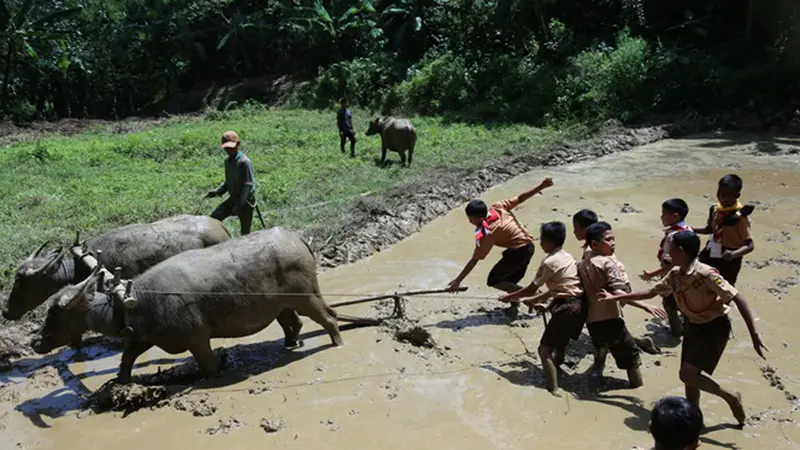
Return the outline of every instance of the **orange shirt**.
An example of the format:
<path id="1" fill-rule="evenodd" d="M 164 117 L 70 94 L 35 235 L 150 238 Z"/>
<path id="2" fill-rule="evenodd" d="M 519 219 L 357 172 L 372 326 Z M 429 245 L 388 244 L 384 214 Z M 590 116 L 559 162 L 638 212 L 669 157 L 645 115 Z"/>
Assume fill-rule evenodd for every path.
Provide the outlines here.
<path id="1" fill-rule="evenodd" d="M 476 243 L 476 247 L 474 251 L 472 259 L 483 260 L 489 253 L 492 247 L 496 245 L 503 248 L 516 249 L 524 246 L 533 242 L 533 237 L 526 228 L 522 225 L 511 211 L 513 209 L 519 205 L 519 197 L 517 196 L 492 204 L 491 208 L 496 211 L 499 217 L 498 219 L 488 224 L 490 233 L 482 237 Z"/>

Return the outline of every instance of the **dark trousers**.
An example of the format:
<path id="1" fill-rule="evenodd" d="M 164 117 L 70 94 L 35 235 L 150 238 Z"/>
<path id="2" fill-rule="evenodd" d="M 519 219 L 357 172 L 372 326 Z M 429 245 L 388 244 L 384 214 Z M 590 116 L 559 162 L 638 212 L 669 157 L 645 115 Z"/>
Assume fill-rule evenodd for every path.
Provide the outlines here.
<path id="1" fill-rule="evenodd" d="M 340 144 L 341 152 L 344 153 L 345 151 L 345 145 L 347 140 L 350 139 L 350 155 L 354 157 L 355 155 L 355 150 L 356 138 L 355 133 L 351 130 L 346 131 L 340 131 Z"/>
<path id="2" fill-rule="evenodd" d="M 226 218 L 231 216 L 236 215 L 239 218 L 241 227 L 241 235 L 246 235 L 250 233 L 251 229 L 254 208 L 248 204 L 242 208 L 239 209 L 236 214 L 234 212 L 235 201 L 230 197 L 224 201 L 212 212 L 211 217 L 218 220 L 222 221 Z"/>
<path id="3" fill-rule="evenodd" d="M 699 255 L 699 261 L 716 269 L 719 273 L 727 282 L 733 286 L 736 284 L 741 267 L 743 258 L 738 258 L 731 260 L 725 260 L 721 258 L 711 258 L 709 252 L 704 250 Z M 736 249 L 723 248 L 723 250 L 732 251 Z"/>

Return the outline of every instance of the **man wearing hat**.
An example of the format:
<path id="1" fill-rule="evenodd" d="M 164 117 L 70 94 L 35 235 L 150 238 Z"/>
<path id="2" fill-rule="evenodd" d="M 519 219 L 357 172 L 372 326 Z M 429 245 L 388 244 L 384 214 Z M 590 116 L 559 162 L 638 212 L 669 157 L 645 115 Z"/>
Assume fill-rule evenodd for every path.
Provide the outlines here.
<path id="1" fill-rule="evenodd" d="M 254 170 L 251 161 L 239 149 L 240 142 L 237 133 L 233 131 L 226 131 L 222 136 L 222 148 L 229 154 L 224 164 L 225 170 L 225 181 L 217 188 L 207 193 L 206 198 L 211 198 L 220 196 L 227 192 L 230 196 L 224 201 L 212 212 L 211 217 L 221 221 L 232 215 L 238 216 L 241 227 L 241 235 L 250 234 L 254 209 L 256 205 L 255 198 Z"/>

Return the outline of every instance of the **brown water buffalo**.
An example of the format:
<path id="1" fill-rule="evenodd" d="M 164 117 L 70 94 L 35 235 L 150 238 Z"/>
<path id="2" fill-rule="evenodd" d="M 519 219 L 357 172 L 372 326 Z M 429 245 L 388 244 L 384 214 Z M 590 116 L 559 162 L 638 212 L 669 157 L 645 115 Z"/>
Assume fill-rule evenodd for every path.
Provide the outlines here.
<path id="1" fill-rule="evenodd" d="M 129 312 L 131 332 L 121 359 L 119 378 L 122 382 L 129 381 L 134 360 L 154 345 L 171 354 L 190 351 L 205 375 L 210 376 L 217 374 L 219 369 L 211 348 L 210 339 L 242 337 L 254 334 L 268 326 L 285 309 L 293 309 L 319 323 L 328 333 L 334 345 L 343 345 L 335 311 L 327 305 L 320 293 L 316 272 L 315 257 L 305 241 L 295 232 L 277 227 L 263 230 L 207 248 L 187 251 L 174 256 L 150 268 L 133 281 L 132 294 L 138 302 Z M 53 295 L 45 323 L 32 341 L 33 350 L 42 354 L 69 343 L 72 336 L 91 330 L 110 336 L 120 336 L 123 325 L 123 306 L 105 292 L 97 292 L 97 275 L 93 274 L 78 284 L 65 287 Z"/>
<path id="2" fill-rule="evenodd" d="M 381 145 L 382 149 L 381 164 L 385 162 L 387 154 L 387 149 L 399 153 L 402 165 L 406 165 L 406 157 L 405 152 L 408 151 L 408 167 L 410 167 L 417 138 L 416 130 L 409 120 L 405 119 L 389 117 L 380 117 L 370 121 L 366 136 L 371 136 L 377 134 L 381 135 Z"/>

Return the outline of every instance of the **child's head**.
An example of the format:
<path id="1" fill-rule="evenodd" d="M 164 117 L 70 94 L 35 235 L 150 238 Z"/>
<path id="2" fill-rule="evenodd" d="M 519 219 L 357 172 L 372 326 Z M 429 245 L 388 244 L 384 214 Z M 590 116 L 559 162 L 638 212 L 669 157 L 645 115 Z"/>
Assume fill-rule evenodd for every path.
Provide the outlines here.
<path id="1" fill-rule="evenodd" d="M 664 227 L 674 225 L 685 220 L 686 216 L 688 215 L 689 209 L 687 203 L 683 200 L 679 198 L 672 198 L 662 203 L 662 209 L 661 220 Z"/>
<path id="2" fill-rule="evenodd" d="M 603 255 L 608 256 L 613 255 L 615 250 L 615 236 L 611 226 L 606 222 L 600 221 L 589 226 L 586 230 L 586 242 L 592 250 Z"/>
<path id="3" fill-rule="evenodd" d="M 725 207 L 733 206 L 741 195 L 741 191 L 743 187 L 743 181 L 738 175 L 730 174 L 722 177 L 718 183 L 717 198 L 722 206 Z"/>
<path id="4" fill-rule="evenodd" d="M 598 222 L 598 216 L 594 211 L 587 209 L 582 209 L 573 216 L 573 234 L 577 240 L 581 241 L 586 239 L 586 230 L 591 225 Z"/>
<path id="5" fill-rule="evenodd" d="M 684 398 L 678 397 L 664 397 L 652 408 L 649 426 L 649 430 L 655 441 L 655 450 L 693 450 L 698 448 L 700 444 L 699 439 L 700 434 L 704 427 L 702 412 Z"/>
<path id="6" fill-rule="evenodd" d="M 340 104 L 342 108 L 347 108 L 349 104 L 346 98 L 342 97 L 340 100 Z"/>
<path id="7" fill-rule="evenodd" d="M 482 200 L 476 199 L 472 199 L 467 205 L 465 209 L 466 214 L 470 223 L 476 226 L 480 225 L 481 223 L 486 217 L 488 213 L 488 208 L 486 204 Z"/>
<path id="8" fill-rule="evenodd" d="M 678 231 L 673 237 L 670 250 L 670 256 L 674 264 L 683 267 L 687 267 L 699 254 L 701 244 L 700 239 L 694 231 L 688 230 Z"/>
<path id="9" fill-rule="evenodd" d="M 549 253 L 556 249 L 561 248 L 564 244 L 566 237 L 566 227 L 562 222 L 554 221 L 541 224 L 540 233 L 540 246 L 544 252 Z"/>

